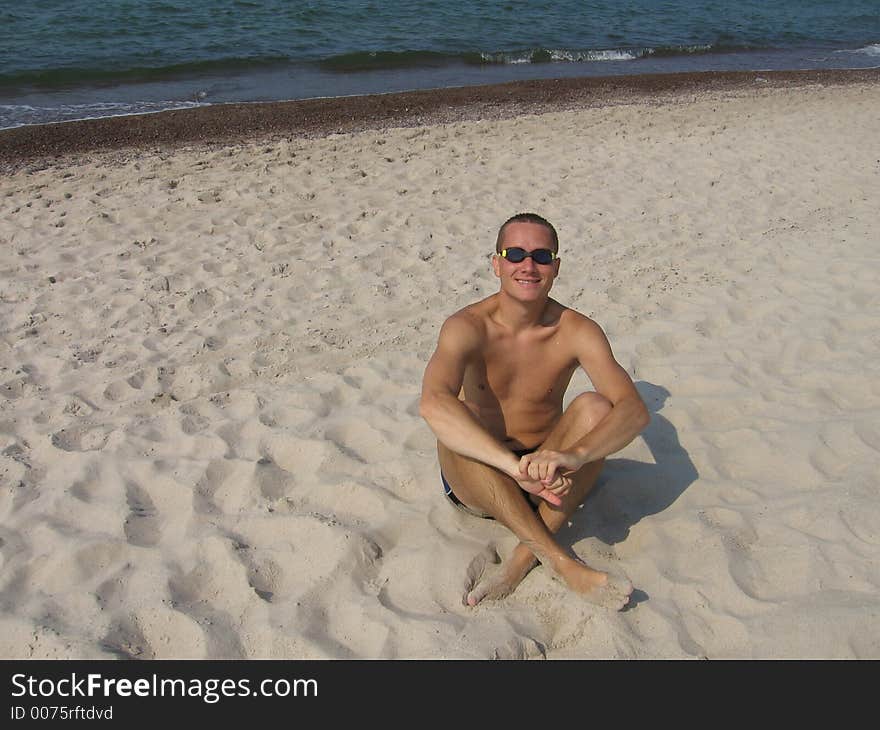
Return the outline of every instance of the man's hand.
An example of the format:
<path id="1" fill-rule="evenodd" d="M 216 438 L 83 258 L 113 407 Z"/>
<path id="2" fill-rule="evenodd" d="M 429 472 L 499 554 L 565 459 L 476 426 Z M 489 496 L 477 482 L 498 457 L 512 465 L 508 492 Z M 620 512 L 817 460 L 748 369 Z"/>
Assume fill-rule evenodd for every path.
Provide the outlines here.
<path id="1" fill-rule="evenodd" d="M 518 465 L 515 465 L 508 473 L 524 491 L 542 498 L 546 501 L 555 506 L 561 506 L 561 497 L 556 493 L 547 487 L 542 481 L 531 479 L 527 474 L 523 475 L 519 470 Z"/>
<path id="2" fill-rule="evenodd" d="M 565 496 L 571 488 L 572 484 L 570 475 L 582 467 L 584 463 L 582 459 L 573 453 L 550 450 L 542 450 L 522 457 L 519 464 L 520 478 L 526 478 L 535 484 L 540 484 L 550 493 L 557 497 Z M 547 499 L 556 505 L 557 502 Z"/>
<path id="3" fill-rule="evenodd" d="M 519 486 L 525 491 L 529 493 L 534 494 L 555 506 L 560 506 L 562 502 L 561 495 L 548 488 L 540 481 L 536 481 L 526 477 L 514 477 Z"/>

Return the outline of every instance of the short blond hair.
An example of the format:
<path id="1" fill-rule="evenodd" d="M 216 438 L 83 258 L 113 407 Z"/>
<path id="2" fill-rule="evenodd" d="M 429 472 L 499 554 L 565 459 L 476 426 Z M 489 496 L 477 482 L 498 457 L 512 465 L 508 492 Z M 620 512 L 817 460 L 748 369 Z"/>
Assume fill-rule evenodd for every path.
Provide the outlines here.
<path id="1" fill-rule="evenodd" d="M 558 235 L 555 228 L 548 220 L 537 214 L 529 212 L 523 212 L 510 217 L 502 224 L 499 230 L 496 241 L 496 253 L 501 253 L 501 245 L 506 227 L 510 224 L 520 222 L 526 222 L 541 225 L 547 228 L 551 233 L 554 252 L 558 253 L 559 244 L 558 241 Z"/>

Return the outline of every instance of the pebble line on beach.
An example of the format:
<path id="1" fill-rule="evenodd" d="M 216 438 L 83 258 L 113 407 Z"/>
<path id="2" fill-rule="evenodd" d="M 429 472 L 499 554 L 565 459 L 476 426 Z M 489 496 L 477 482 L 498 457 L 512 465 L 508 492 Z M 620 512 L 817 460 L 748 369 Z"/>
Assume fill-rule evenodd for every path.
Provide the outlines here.
<path id="1" fill-rule="evenodd" d="M 846 70 L 715 72 L 519 81 L 493 85 L 425 90 L 397 93 L 277 102 L 224 104 L 156 113 L 24 126 L 0 131 L 0 172 L 10 172 L 27 167 L 41 169 L 68 155 L 111 150 L 142 149 L 159 146 L 230 143 L 264 137 L 290 136 L 311 137 L 393 127 L 418 126 L 481 119 L 488 120 L 588 106 L 600 106 L 637 101 L 655 102 L 661 97 L 680 95 L 690 96 L 704 92 L 799 85 L 834 85 L 880 81 L 880 69 Z"/>

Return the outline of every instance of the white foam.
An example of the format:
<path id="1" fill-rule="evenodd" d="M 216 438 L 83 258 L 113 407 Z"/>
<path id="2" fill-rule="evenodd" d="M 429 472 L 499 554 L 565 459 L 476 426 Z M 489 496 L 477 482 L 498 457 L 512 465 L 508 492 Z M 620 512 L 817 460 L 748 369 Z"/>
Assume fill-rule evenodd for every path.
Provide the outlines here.
<path id="1" fill-rule="evenodd" d="M 206 102 L 184 101 L 166 101 L 162 102 L 108 103 L 97 103 L 76 105 L 62 104 L 52 107 L 44 107 L 28 105 L 0 105 L 0 129 L 8 129 L 27 125 L 59 123 L 118 116 L 125 116 L 205 106 Z"/>
<path id="2" fill-rule="evenodd" d="M 669 48 L 662 48 L 658 49 L 652 48 L 646 48 L 642 52 L 637 54 L 636 57 L 655 55 L 659 51 L 671 52 L 675 55 L 685 55 L 689 53 L 698 53 L 711 51 L 713 47 L 711 44 L 696 44 L 698 45 L 680 46 Z"/>
<path id="3" fill-rule="evenodd" d="M 642 54 L 633 51 L 615 50 L 595 50 L 593 51 L 580 52 L 558 51 L 551 51 L 551 58 L 555 61 L 559 60 L 572 61 L 621 61 L 634 60 Z"/>
<path id="4" fill-rule="evenodd" d="M 873 56 L 880 56 L 880 43 L 872 44 L 854 51 L 852 52 Z"/>
<path id="5" fill-rule="evenodd" d="M 619 50 L 597 50 L 575 51 L 564 49 L 551 49 L 545 52 L 549 55 L 551 62 L 585 62 L 608 61 L 625 61 L 637 59 L 645 53 L 641 51 Z M 481 53 L 482 59 L 487 62 L 501 63 L 512 65 L 533 63 L 533 51 L 526 51 L 518 53 Z"/>

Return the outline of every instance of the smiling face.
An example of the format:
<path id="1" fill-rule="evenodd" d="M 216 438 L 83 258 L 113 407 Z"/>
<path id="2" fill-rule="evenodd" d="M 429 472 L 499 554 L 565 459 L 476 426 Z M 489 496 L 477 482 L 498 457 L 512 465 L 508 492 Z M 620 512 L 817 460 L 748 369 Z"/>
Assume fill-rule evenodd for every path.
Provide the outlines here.
<path id="1" fill-rule="evenodd" d="M 496 253 L 492 260 L 494 273 L 501 280 L 501 291 L 519 301 L 536 301 L 547 297 L 559 270 L 559 259 L 555 259 L 552 263 L 545 265 L 537 264 L 530 256 L 515 264 Z M 546 226 L 537 223 L 516 221 L 505 226 L 498 249 L 518 247 L 530 252 L 542 248 L 556 250 L 552 234 Z"/>

